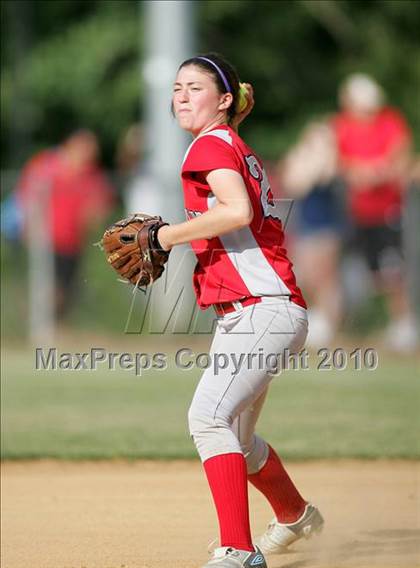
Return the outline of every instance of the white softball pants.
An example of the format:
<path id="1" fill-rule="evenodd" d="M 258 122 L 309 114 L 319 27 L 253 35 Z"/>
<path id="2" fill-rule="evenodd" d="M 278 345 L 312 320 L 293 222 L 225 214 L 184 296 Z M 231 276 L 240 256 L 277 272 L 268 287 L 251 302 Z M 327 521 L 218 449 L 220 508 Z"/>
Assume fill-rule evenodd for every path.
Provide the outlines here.
<path id="1" fill-rule="evenodd" d="M 243 453 L 247 463 L 248 474 L 256 473 L 263 467 L 268 457 L 268 447 L 266 442 L 255 434 L 255 427 L 266 397 L 270 381 L 276 376 L 281 381 L 281 368 L 275 365 L 282 365 L 284 355 L 296 353 L 303 348 L 308 329 L 306 310 L 292 302 L 286 297 L 263 297 L 260 303 L 246 307 L 218 318 L 216 331 L 210 350 L 210 356 L 215 357 L 219 354 L 225 354 L 229 362 L 226 367 L 215 372 L 212 366 L 205 370 L 194 395 L 188 414 L 189 428 L 202 462 L 214 456 L 227 453 Z"/>

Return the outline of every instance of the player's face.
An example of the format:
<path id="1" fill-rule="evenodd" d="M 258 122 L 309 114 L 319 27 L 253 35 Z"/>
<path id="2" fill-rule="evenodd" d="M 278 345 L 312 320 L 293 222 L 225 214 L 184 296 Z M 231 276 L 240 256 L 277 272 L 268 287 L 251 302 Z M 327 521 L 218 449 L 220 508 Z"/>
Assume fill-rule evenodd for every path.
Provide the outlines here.
<path id="1" fill-rule="evenodd" d="M 178 73 L 174 84 L 173 99 L 173 109 L 180 126 L 185 130 L 191 132 L 195 137 L 201 132 L 219 124 L 223 124 L 227 122 L 227 110 L 232 100 L 232 96 L 230 93 L 220 94 L 212 76 L 194 65 L 190 65 L 180 69 Z"/>

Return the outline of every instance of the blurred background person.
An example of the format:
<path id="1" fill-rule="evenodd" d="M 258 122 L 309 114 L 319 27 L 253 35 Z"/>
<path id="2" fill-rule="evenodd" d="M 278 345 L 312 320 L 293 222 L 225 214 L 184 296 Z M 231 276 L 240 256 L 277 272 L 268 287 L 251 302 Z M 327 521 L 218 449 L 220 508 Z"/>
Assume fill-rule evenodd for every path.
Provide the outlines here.
<path id="1" fill-rule="evenodd" d="M 354 244 L 365 259 L 372 273 L 376 290 L 385 296 L 390 320 L 386 335 L 387 344 L 392 350 L 403 351 L 414 349 L 417 340 L 414 319 L 409 305 L 402 251 L 401 223 L 410 157 L 411 134 L 405 119 L 399 111 L 385 105 L 384 92 L 378 83 L 368 75 L 358 73 L 349 76 L 339 88 L 340 111 L 333 120 L 338 145 L 340 170 L 346 184 L 348 209 L 354 231 Z"/>
<path id="2" fill-rule="evenodd" d="M 142 164 L 144 151 L 143 152 L 144 142 L 144 129 L 141 123 L 133 123 L 124 130 L 118 140 L 115 159 L 118 177 L 119 186 L 123 188 L 130 184 L 139 172 Z"/>
<path id="3" fill-rule="evenodd" d="M 74 132 L 57 147 L 42 151 L 31 158 L 23 169 L 16 190 L 16 196 L 23 219 L 23 237 L 26 242 L 35 236 L 30 234 L 29 216 L 34 210 L 34 205 L 43 204 L 42 221 L 47 224 L 51 249 L 54 260 L 55 294 L 55 312 L 58 319 L 66 315 L 71 305 L 76 286 L 78 269 L 88 234 L 102 223 L 113 207 L 115 196 L 114 190 L 98 163 L 99 147 L 95 134 L 88 130 L 79 130 Z"/>
<path id="4" fill-rule="evenodd" d="M 308 301 L 309 332 L 307 344 L 314 348 L 327 347 L 332 342 L 341 320 L 342 312 L 342 297 L 339 270 L 339 261 L 343 231 L 345 225 L 338 191 L 337 168 L 337 152 L 334 134 L 326 119 L 309 123 L 302 133 L 296 145 L 291 149 L 280 163 L 278 171 L 282 189 L 286 196 L 294 199 L 292 212 L 294 237 L 290 245 L 297 274 Z"/>

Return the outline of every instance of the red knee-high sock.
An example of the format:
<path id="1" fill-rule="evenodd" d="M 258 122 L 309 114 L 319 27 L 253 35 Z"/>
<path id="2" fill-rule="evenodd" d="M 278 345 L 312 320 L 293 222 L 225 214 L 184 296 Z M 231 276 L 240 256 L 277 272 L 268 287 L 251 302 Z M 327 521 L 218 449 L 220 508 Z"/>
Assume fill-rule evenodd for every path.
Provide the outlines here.
<path id="1" fill-rule="evenodd" d="M 203 464 L 216 508 L 219 522 L 221 546 L 229 546 L 239 549 L 253 551 L 249 520 L 247 477 L 247 470 L 244 455 L 237 453 L 231 453 L 215 456 L 206 460 Z"/>
<path id="2" fill-rule="evenodd" d="M 284 523 L 291 523 L 296 521 L 302 514 L 307 504 L 298 491 L 289 476 L 275 451 L 269 445 L 269 455 L 266 463 L 260 471 L 254 474 L 247 475 L 249 480 L 267 499 L 272 507 L 279 522 Z"/>

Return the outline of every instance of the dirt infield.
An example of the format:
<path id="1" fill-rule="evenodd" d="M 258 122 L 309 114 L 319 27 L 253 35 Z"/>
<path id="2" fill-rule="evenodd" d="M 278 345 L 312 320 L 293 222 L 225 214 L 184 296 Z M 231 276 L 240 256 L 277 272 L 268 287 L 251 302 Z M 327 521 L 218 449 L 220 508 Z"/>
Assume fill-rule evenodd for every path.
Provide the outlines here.
<path id="1" fill-rule="evenodd" d="M 2 568 L 198 568 L 207 560 L 206 546 L 217 535 L 215 517 L 200 464 L 196 462 L 135 462 L 67 463 L 45 462 L 5 463 L 2 467 Z M 321 537 L 297 544 L 289 554 L 268 558 L 269 568 L 413 568 L 420 565 L 420 462 L 373 462 L 339 461 L 288 464 L 289 470 L 306 496 L 319 505 L 326 519 L 326 528 Z M 250 499 L 254 535 L 262 530 L 271 516 L 270 508 L 252 487 Z"/>

